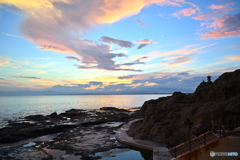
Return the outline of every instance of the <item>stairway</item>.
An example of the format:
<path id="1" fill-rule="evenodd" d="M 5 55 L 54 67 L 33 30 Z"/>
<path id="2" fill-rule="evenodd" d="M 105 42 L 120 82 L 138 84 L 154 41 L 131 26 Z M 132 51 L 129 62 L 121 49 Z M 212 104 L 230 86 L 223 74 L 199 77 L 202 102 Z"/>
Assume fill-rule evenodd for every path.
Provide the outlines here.
<path id="1" fill-rule="evenodd" d="M 173 157 L 177 157 L 177 156 L 182 154 L 193 150 L 198 148 L 202 145 L 208 144 L 209 142 L 218 138 L 219 138 L 219 135 L 214 133 L 210 131 L 208 132 L 207 132 L 195 138 L 191 139 L 191 140 L 181 144 L 168 150 L 171 154 Z"/>

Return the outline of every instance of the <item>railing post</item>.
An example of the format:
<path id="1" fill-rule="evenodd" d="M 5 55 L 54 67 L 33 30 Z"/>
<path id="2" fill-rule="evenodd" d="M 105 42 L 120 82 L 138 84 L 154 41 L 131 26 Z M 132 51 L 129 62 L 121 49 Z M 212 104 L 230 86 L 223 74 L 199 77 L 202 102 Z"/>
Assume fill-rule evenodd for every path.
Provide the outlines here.
<path id="1" fill-rule="evenodd" d="M 204 143 L 206 146 L 206 136 L 204 132 Z"/>
<path id="2" fill-rule="evenodd" d="M 185 132 L 183 136 L 184 136 L 184 142 L 183 142 L 184 144 L 186 140 L 185 137 Z"/>
<path id="3" fill-rule="evenodd" d="M 214 132 L 214 121 L 212 119 L 211 124 L 212 129 Z"/>
<path id="4" fill-rule="evenodd" d="M 176 150 L 176 145 L 174 150 L 175 158 L 177 157 Z"/>
<path id="5" fill-rule="evenodd" d="M 222 127 L 223 137 L 226 137 L 225 128 L 224 124 Z"/>
<path id="6" fill-rule="evenodd" d="M 222 128 L 220 128 L 220 139 L 222 136 Z"/>
<path id="7" fill-rule="evenodd" d="M 235 126 L 235 120 L 233 118 L 233 122 L 232 126 L 233 126 L 232 130 L 236 129 L 235 128 L 234 124 Z"/>
<path id="8" fill-rule="evenodd" d="M 189 142 L 190 148 L 190 152 L 191 150 L 191 138 Z"/>

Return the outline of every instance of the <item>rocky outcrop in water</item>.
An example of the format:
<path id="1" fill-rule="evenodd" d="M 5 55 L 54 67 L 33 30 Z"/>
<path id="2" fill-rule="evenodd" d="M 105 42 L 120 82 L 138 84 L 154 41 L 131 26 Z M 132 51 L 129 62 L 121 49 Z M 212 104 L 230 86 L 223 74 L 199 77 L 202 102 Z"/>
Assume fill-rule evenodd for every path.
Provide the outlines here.
<path id="1" fill-rule="evenodd" d="M 91 110 L 71 109 L 63 113 L 58 114 L 55 112 L 49 115 L 32 115 L 21 118 L 14 121 L 9 121 L 7 126 L 0 129 L 0 159 L 15 159 L 19 160 L 32 159 L 79 159 L 90 160 L 99 159 L 107 153 L 112 153 L 118 150 L 126 149 L 128 146 L 118 143 L 114 137 L 116 130 L 124 124 L 124 123 L 134 119 L 139 118 L 139 108 L 135 110 L 129 109 L 123 109 L 111 107 L 101 107 L 103 108 Z"/>
<path id="2" fill-rule="evenodd" d="M 129 111 L 124 109 L 120 109 L 112 107 L 104 107 L 97 110 L 91 110 L 71 109 L 63 113 L 58 114 L 55 112 L 49 115 L 43 116 L 45 115 L 33 115 L 27 116 L 23 118 L 18 119 L 15 121 L 8 121 L 8 125 L 4 128 L 0 128 L 0 144 L 7 143 L 15 142 L 29 138 L 62 132 L 77 127 L 86 127 L 99 124 L 110 122 L 126 122 L 137 117 L 138 115 L 138 111 L 134 112 Z"/>
<path id="3" fill-rule="evenodd" d="M 225 73 L 213 82 L 202 82 L 193 94 L 186 94 L 179 92 L 175 92 L 172 96 L 160 98 L 159 99 L 146 101 L 141 108 L 141 113 L 143 116 L 143 120 L 133 123 L 128 133 L 131 136 L 138 139 L 144 139 L 153 140 L 166 143 L 169 142 L 179 141 L 185 136 L 195 136 L 207 130 L 211 129 L 211 120 L 216 125 L 230 125 L 240 126 L 240 69 L 233 72 Z"/>

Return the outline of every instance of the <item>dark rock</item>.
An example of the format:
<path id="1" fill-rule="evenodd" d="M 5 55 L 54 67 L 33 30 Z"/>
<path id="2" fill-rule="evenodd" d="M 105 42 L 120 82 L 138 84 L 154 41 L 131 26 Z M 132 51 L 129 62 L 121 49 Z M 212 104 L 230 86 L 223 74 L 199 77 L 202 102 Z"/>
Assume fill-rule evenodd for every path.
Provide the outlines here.
<path id="1" fill-rule="evenodd" d="M 56 112 L 46 116 L 40 115 L 35 115 L 27 116 L 23 119 L 14 121 L 9 121 L 8 126 L 0 129 L 0 143 L 7 143 L 14 142 L 26 139 L 40 136 L 50 134 L 62 132 L 69 129 L 73 128 L 77 126 L 86 127 L 90 127 L 94 125 L 98 125 L 104 123 L 111 122 L 124 121 L 128 121 L 135 118 L 139 116 L 139 115 L 136 111 L 135 114 L 129 114 L 124 110 L 112 108 L 105 112 L 99 112 L 97 115 L 95 110 L 88 111 L 77 109 L 71 109 L 65 112 L 58 115 Z"/>
<path id="2" fill-rule="evenodd" d="M 100 110 L 111 111 L 118 111 L 131 112 L 129 110 L 125 109 L 118 108 L 114 107 L 101 107 Z"/>
<path id="3" fill-rule="evenodd" d="M 73 119 L 78 119 L 82 117 L 82 116 L 86 116 L 87 114 L 87 113 L 83 111 L 85 110 L 78 109 L 71 109 L 65 112 L 66 113 L 61 113 L 60 116 L 61 116 L 67 117 Z"/>
<path id="4" fill-rule="evenodd" d="M 45 120 L 45 117 L 42 115 L 29 115 L 31 116 L 26 116 L 25 119 L 35 121 L 41 121 Z"/>
<path id="5" fill-rule="evenodd" d="M 163 142 L 173 141 L 177 141 L 181 139 L 183 135 L 187 136 L 191 134 L 194 134 L 208 130 L 210 130 L 211 126 L 211 121 L 215 121 L 222 125 L 223 124 L 227 125 L 234 122 L 235 127 L 240 125 L 240 69 L 230 73 L 225 73 L 218 78 L 215 82 L 203 82 L 197 87 L 196 91 L 192 94 L 186 94 L 179 92 L 175 92 L 172 96 L 160 98 L 159 99 L 146 101 L 141 108 L 140 113 L 144 116 L 142 121 L 133 123 L 128 133 L 131 137 L 152 140 L 157 140 Z"/>

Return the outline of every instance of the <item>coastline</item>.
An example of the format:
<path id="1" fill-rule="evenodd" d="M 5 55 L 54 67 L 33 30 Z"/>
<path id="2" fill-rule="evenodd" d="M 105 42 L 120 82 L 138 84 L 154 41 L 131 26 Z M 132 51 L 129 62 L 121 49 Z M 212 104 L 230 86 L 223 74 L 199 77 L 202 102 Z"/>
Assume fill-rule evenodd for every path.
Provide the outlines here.
<path id="1" fill-rule="evenodd" d="M 0 126 L 2 122 L 7 122 L 7 120 L 14 120 L 21 117 L 25 117 L 31 115 L 41 114 L 44 115 L 48 115 L 54 112 L 57 112 L 57 114 L 64 112 L 73 108 L 76 109 L 82 109 L 87 110 L 98 109 L 102 107 L 132 108 L 140 107 L 145 101 L 151 99 L 155 99 L 161 96 L 166 96 L 164 95 L 106 95 L 86 95 L 63 96 L 8 96 L 0 97 L 1 104 L 0 105 Z"/>
<path id="2" fill-rule="evenodd" d="M 99 159 L 102 159 L 98 153 L 109 151 L 114 151 L 118 152 L 125 149 L 127 152 L 128 145 L 120 144 L 115 138 L 115 133 L 117 129 L 127 122 L 137 118 L 139 118 L 139 110 L 133 111 L 111 107 L 104 107 L 98 110 L 93 110 L 89 111 L 72 109 L 60 114 L 54 113 L 46 116 L 38 115 L 27 116 L 25 118 L 10 122 L 8 126 L 0 129 L 1 138 L 0 139 L 0 159 L 26 159 L 32 158 L 43 159 L 66 158 Z"/>

